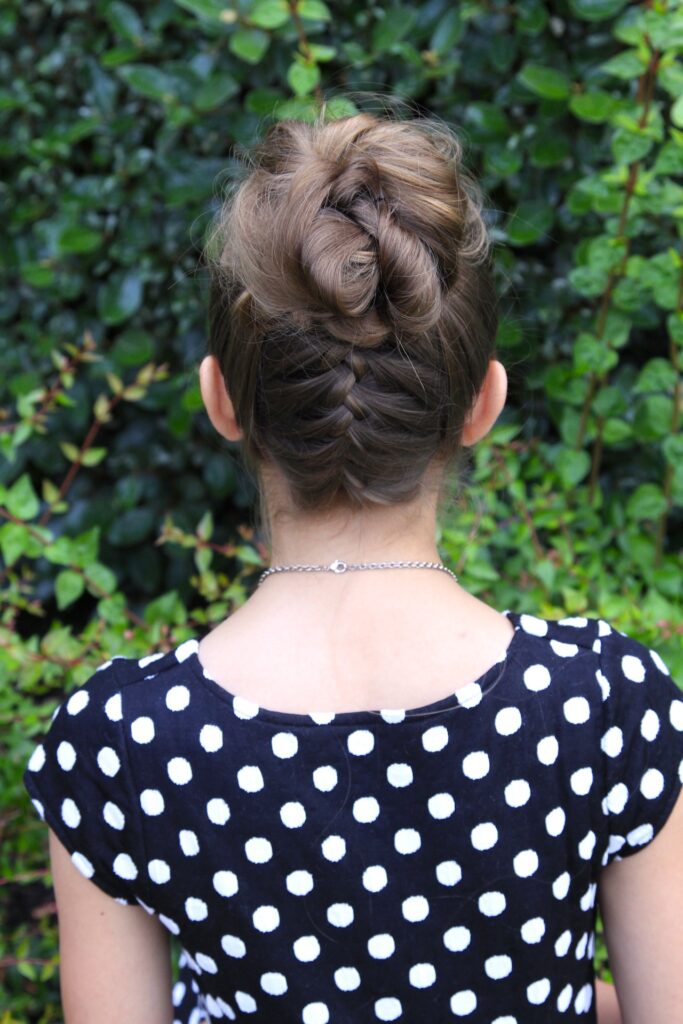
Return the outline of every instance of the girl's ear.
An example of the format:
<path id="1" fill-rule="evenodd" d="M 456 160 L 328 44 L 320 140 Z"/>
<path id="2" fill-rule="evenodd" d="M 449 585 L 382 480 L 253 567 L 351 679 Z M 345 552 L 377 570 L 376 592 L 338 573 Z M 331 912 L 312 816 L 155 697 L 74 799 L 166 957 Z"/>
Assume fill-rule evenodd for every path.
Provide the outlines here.
<path id="1" fill-rule="evenodd" d="M 243 434 L 237 423 L 234 408 L 225 384 L 218 360 L 212 355 L 207 355 L 202 361 L 199 368 L 199 377 L 201 394 L 207 413 L 212 424 L 218 433 L 230 441 L 240 441 Z"/>
<path id="2" fill-rule="evenodd" d="M 463 428 L 461 440 L 462 444 L 466 446 L 474 445 L 489 432 L 495 423 L 505 404 L 507 393 L 507 375 L 504 367 L 498 360 L 491 360 L 482 386 Z"/>

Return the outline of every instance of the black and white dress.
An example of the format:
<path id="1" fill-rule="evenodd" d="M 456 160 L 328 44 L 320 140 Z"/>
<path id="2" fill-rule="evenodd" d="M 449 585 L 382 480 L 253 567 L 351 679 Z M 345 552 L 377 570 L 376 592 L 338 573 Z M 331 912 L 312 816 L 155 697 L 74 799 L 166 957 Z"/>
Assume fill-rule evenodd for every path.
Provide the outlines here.
<path id="1" fill-rule="evenodd" d="M 178 1024 L 226 1019 L 271 1024 L 374 1024 L 378 1021 L 439 1024 L 463 1019 L 478 1024 L 542 1024 L 595 1017 L 593 955 L 598 880 L 603 866 L 643 849 L 665 824 L 683 784 L 683 695 L 658 654 L 598 618 L 545 619 L 507 611 L 515 631 L 507 651 L 479 680 L 436 702 L 416 708 L 298 714 L 269 710 L 230 692 L 204 672 L 193 638 L 169 653 L 109 660 L 63 702 L 29 762 L 23 779 L 37 812 L 59 836 L 79 870 L 118 902 L 140 905 L 178 939 L 182 950 L 173 1003 Z"/>

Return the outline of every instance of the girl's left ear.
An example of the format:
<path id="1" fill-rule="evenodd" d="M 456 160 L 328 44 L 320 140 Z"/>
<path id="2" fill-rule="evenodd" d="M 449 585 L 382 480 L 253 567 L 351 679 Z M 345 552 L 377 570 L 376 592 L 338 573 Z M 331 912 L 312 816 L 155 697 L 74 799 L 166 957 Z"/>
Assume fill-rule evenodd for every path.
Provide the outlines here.
<path id="1" fill-rule="evenodd" d="M 218 433 L 230 441 L 238 441 L 242 439 L 243 433 L 237 422 L 233 404 L 231 400 L 217 358 L 212 355 L 206 355 L 199 366 L 199 378 L 201 395 L 210 421 Z"/>
<path id="2" fill-rule="evenodd" d="M 498 360 L 491 360 L 483 384 L 466 421 L 462 432 L 461 443 L 466 446 L 474 445 L 489 432 L 495 423 L 504 407 L 507 395 L 507 375 L 504 367 Z"/>

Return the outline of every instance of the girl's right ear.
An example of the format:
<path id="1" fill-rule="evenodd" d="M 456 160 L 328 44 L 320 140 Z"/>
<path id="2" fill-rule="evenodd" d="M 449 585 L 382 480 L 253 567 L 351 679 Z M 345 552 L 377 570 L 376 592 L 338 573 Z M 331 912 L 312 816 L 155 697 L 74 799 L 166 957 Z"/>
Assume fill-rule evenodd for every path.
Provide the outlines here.
<path id="1" fill-rule="evenodd" d="M 243 433 L 237 422 L 233 405 L 227 390 L 225 382 L 217 358 L 212 355 L 206 355 L 202 361 L 199 368 L 200 391 L 207 413 L 212 424 L 218 433 L 230 441 L 238 441 L 242 439 Z"/>

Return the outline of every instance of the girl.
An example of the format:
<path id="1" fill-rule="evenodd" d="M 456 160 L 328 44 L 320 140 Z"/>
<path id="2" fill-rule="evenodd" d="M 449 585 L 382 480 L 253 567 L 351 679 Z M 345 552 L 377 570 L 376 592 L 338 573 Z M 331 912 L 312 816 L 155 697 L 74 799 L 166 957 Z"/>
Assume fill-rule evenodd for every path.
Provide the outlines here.
<path id="1" fill-rule="evenodd" d="M 462 171 L 458 144 L 448 129 L 430 120 L 401 121 L 364 114 L 326 123 L 324 113 L 316 123 L 277 123 L 250 155 L 249 172 L 227 202 L 217 238 L 209 352 L 200 367 L 201 390 L 210 420 L 224 439 L 241 442 L 259 481 L 272 563 L 245 604 L 207 635 L 140 659 L 113 657 L 65 701 L 28 764 L 24 783 L 50 830 L 50 851 L 60 923 L 61 982 L 66 1024 L 190 1024 L 223 1019 L 278 1024 L 444 1023 L 462 1018 L 480 1024 L 546 1024 L 579 1018 L 604 1024 L 670 1024 L 680 1018 L 683 899 L 683 697 L 659 655 L 597 618 L 546 619 L 491 607 L 467 593 L 440 560 L 435 543 L 437 512 L 458 453 L 487 435 L 506 402 L 506 374 L 494 351 L 496 319 L 479 195 Z M 600 905 L 617 989 L 593 984 L 594 926 Z M 168 936 L 181 942 L 180 980 L 172 987 Z"/>

